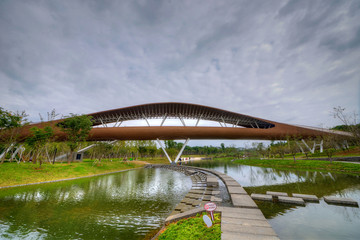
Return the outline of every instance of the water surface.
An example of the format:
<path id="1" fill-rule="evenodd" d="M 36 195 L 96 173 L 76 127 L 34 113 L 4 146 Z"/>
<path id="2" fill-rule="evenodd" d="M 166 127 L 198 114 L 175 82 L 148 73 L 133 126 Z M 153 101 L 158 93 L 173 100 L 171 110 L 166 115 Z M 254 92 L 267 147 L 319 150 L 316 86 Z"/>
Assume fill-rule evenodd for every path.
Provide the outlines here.
<path id="1" fill-rule="evenodd" d="M 172 210 L 181 200 L 191 187 L 191 179 L 180 173 L 162 169 L 137 169 L 120 173 L 70 181 L 21 187 L 0 190 L 0 239 L 143 239 L 149 233 L 159 228 Z"/>
<path id="2" fill-rule="evenodd" d="M 360 177 L 343 174 L 336 174 L 328 172 L 310 171 L 298 171 L 296 170 L 288 171 L 234 164 L 229 161 L 220 161 L 214 160 L 210 161 L 197 161 L 189 164 L 212 169 L 228 174 L 242 185 L 249 194 L 254 193 L 266 193 L 266 191 L 277 191 L 291 193 L 313 194 L 321 198 L 328 196 L 348 197 L 360 202 Z M 273 228 L 281 239 L 360 239 L 360 212 L 359 208 L 332 205 L 329 205 L 321 199 L 320 203 L 306 203 L 306 207 L 284 204 L 255 201 Z"/>

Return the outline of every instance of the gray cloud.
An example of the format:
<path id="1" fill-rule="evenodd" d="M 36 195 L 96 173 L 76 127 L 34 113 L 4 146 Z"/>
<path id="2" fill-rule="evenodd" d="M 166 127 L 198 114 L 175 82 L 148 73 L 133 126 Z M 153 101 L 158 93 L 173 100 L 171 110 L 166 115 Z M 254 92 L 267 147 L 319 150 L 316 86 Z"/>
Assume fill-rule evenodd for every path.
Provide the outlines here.
<path id="1" fill-rule="evenodd" d="M 54 108 L 62 114 L 75 113 L 86 113 L 151 102 L 176 101 L 202 104 L 277 121 L 317 126 L 331 126 L 338 123 L 330 117 L 329 111 L 335 106 L 341 105 L 352 111 L 359 110 L 359 97 L 360 27 L 359 3 L 354 1 L 205 1 L 88 1 L 0 1 L 0 98 L 1 106 L 14 111 L 25 109 L 33 121 L 37 121 L 39 112 L 44 114 Z"/>

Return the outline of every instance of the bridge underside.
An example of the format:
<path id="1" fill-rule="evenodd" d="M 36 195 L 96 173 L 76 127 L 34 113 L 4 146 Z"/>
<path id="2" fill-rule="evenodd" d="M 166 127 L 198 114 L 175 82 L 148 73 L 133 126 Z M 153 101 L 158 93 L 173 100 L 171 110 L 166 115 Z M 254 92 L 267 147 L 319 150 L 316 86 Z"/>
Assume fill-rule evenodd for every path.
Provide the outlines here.
<path id="1" fill-rule="evenodd" d="M 214 127 L 183 127 L 177 126 L 165 127 L 153 126 L 151 127 L 117 127 L 93 128 L 90 133 L 89 140 L 95 141 L 108 140 L 154 140 L 159 139 L 163 140 L 176 139 L 240 139 L 265 140 L 283 140 L 291 136 L 295 136 L 303 138 L 314 138 L 318 136 L 325 135 L 326 133 L 319 131 L 297 127 L 276 127 L 268 129 L 246 128 L 236 128 Z"/>

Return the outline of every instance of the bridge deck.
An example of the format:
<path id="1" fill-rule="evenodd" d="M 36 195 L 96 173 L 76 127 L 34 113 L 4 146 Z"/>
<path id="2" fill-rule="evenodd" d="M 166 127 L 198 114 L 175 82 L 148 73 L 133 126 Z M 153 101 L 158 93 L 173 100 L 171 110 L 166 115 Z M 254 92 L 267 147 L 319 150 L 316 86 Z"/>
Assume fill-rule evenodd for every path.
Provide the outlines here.
<path id="1" fill-rule="evenodd" d="M 221 239 L 279 239 L 275 232 L 255 203 L 252 199 L 236 180 L 226 174 L 213 170 L 201 168 L 195 168 L 203 171 L 208 172 L 213 174 L 220 178 L 224 183 L 227 189 L 234 207 L 220 207 L 216 210 L 221 212 L 221 228 L 222 234 Z"/>

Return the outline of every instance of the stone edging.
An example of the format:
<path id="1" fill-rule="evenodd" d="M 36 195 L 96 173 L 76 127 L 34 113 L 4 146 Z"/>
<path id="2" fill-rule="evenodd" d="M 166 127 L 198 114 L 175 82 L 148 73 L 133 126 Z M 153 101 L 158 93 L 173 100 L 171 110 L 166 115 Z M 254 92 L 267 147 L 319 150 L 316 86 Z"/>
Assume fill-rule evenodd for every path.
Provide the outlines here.
<path id="1" fill-rule="evenodd" d="M 34 183 L 22 184 L 17 185 L 7 186 L 0 187 L 0 189 L 3 189 L 17 187 L 33 185 L 48 183 L 51 183 L 64 181 L 75 180 L 85 178 L 100 176 L 105 175 L 117 173 L 128 171 L 136 169 L 145 168 L 143 167 L 136 167 L 138 168 L 134 168 L 122 170 L 111 172 L 96 174 L 94 175 L 84 176 L 72 178 L 61 179 L 49 181 L 38 182 Z"/>

